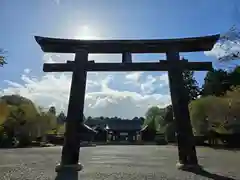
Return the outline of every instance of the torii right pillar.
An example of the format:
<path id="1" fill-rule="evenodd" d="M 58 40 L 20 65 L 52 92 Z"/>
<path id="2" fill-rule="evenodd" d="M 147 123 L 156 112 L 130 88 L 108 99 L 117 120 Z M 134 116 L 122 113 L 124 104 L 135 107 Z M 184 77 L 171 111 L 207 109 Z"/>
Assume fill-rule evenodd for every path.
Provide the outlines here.
<path id="1" fill-rule="evenodd" d="M 166 53 L 167 57 L 167 61 L 169 61 L 169 69 L 168 73 L 170 90 L 172 104 L 173 108 L 173 112 L 176 124 L 177 138 L 179 158 L 179 161 L 176 166 L 180 169 L 199 168 L 196 152 L 194 138 L 190 118 L 188 106 L 188 98 L 186 90 L 184 84 L 183 75 L 182 73 L 184 69 L 178 66 L 179 65 L 178 61 L 180 61 L 179 52 L 173 50 Z"/>

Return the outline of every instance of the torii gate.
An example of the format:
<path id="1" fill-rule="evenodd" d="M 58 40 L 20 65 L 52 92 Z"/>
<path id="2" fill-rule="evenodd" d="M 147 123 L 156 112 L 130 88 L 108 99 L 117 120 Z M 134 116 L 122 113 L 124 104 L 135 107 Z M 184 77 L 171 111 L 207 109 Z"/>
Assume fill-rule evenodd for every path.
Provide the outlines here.
<path id="1" fill-rule="evenodd" d="M 44 64 L 43 72 L 73 72 L 72 79 L 67 116 L 65 140 L 62 153 L 61 163 L 57 166 L 56 170 L 62 178 L 66 176 L 71 179 L 70 177 L 77 179 L 77 172 L 83 168 L 79 162 L 79 154 L 81 135 L 92 130 L 84 126 L 83 118 L 86 78 L 88 71 L 168 71 L 171 98 L 172 102 L 174 115 L 177 126 L 177 135 L 179 162 L 178 166 L 182 168 L 192 167 L 198 167 L 198 163 L 192 129 L 189 114 L 187 97 L 183 82 L 183 78 L 182 74 L 183 70 L 193 70 L 195 71 L 212 70 L 212 62 L 189 62 L 186 60 L 180 60 L 179 52 L 188 52 L 207 51 L 211 50 L 221 35 L 213 35 L 211 36 L 186 38 L 154 40 L 77 40 L 50 38 L 35 36 L 37 42 L 41 47 L 44 52 L 65 53 L 75 53 L 75 60 L 64 63 Z M 122 63 L 96 63 L 93 61 L 88 61 L 88 53 L 101 53 L 110 54 L 117 53 L 122 54 Z M 132 62 L 132 53 L 166 53 L 167 60 L 161 60 L 157 62 Z"/>

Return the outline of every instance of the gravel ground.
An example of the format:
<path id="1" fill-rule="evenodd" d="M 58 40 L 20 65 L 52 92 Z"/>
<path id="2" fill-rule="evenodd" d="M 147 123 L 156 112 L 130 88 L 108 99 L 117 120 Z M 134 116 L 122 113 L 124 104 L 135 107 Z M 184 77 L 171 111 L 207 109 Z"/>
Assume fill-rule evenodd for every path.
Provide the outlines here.
<path id="1" fill-rule="evenodd" d="M 80 180 L 148 180 L 187 180 L 214 179 L 218 180 L 225 179 L 233 179 L 240 180 L 240 151 L 217 150 L 206 148 L 198 148 L 197 150 L 200 164 L 203 165 L 205 172 L 199 174 L 177 170 L 175 166 L 177 159 L 177 148 L 173 146 L 157 146 L 152 145 L 138 146 L 108 146 L 86 147 L 82 148 L 80 155 L 81 161 L 85 168 L 79 173 Z M 34 148 L 12 149 L 0 149 L 0 180 L 49 180 L 55 179 L 56 173 L 54 172 L 55 164 L 59 161 L 61 152 L 61 147 L 51 147 L 47 148 Z"/>

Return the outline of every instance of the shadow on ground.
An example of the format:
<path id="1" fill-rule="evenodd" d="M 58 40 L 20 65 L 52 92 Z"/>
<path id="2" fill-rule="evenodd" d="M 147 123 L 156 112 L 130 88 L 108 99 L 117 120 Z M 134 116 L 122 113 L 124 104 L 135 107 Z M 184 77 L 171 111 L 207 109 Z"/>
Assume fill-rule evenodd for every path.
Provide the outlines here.
<path id="1" fill-rule="evenodd" d="M 185 170 L 185 171 L 193 173 L 197 175 L 201 175 L 201 176 L 209 178 L 215 180 L 236 180 L 236 179 L 228 177 L 221 175 L 220 175 L 213 173 L 209 172 L 201 168 L 202 169 L 194 170 Z"/>
<path id="2" fill-rule="evenodd" d="M 217 147 L 209 147 L 216 150 L 221 150 L 232 151 L 236 151 L 234 152 L 239 151 L 240 151 L 240 148 L 239 147 L 233 148 L 235 147 L 224 147 L 218 146 L 220 147 L 216 146 Z"/>

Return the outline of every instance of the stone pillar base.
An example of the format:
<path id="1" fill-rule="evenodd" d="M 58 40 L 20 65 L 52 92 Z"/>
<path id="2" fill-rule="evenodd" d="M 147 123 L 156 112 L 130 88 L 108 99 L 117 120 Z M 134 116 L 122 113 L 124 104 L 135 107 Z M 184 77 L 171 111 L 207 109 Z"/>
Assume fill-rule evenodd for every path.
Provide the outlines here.
<path id="1" fill-rule="evenodd" d="M 176 167 L 180 170 L 191 171 L 195 171 L 203 169 L 202 168 L 200 165 L 196 164 L 183 164 L 179 162 L 176 164 Z"/>
<path id="2" fill-rule="evenodd" d="M 72 165 L 66 165 L 58 164 L 55 169 L 56 172 L 67 171 L 76 171 L 77 172 L 82 170 L 83 169 L 83 165 L 80 163 Z"/>
<path id="3" fill-rule="evenodd" d="M 56 180 L 67 180 L 65 179 L 74 180 L 78 180 L 78 172 L 82 170 L 83 168 L 83 167 L 80 163 L 78 164 L 70 165 L 66 165 L 58 164 L 55 169 L 56 173 L 57 171 L 57 175 L 55 179 Z"/>

